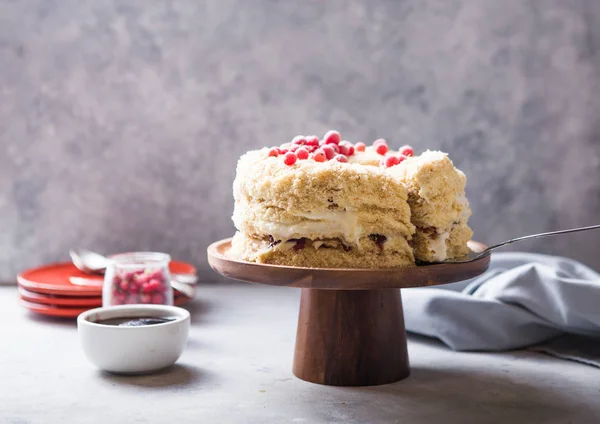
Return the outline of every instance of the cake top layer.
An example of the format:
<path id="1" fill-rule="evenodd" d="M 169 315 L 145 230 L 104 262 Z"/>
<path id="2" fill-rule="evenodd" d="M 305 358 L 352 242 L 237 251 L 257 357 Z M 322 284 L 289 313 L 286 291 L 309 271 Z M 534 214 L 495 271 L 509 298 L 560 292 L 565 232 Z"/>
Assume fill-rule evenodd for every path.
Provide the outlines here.
<path id="1" fill-rule="evenodd" d="M 370 146 L 360 143 L 353 144 L 342 140 L 338 132 L 330 131 L 321 139 L 315 136 L 297 136 L 290 142 L 277 147 L 265 148 L 247 153 L 239 160 L 234 190 L 236 201 L 241 199 L 261 203 L 267 206 L 287 210 L 313 211 L 333 208 L 350 211 L 362 208 L 397 209 L 398 201 L 408 200 L 416 220 L 414 224 L 425 227 L 445 227 L 469 217 L 470 210 L 464 194 L 466 181 L 465 175 L 453 165 L 447 154 L 437 151 L 427 151 L 415 157 L 412 147 L 405 145 L 397 151 L 390 150 L 385 140 L 379 139 Z"/>
<path id="2" fill-rule="evenodd" d="M 407 200 L 407 190 L 401 182 L 381 168 L 372 166 L 366 166 L 356 163 L 347 163 L 334 160 L 319 162 L 312 160 L 297 160 L 293 165 L 288 165 L 278 156 L 269 156 L 269 147 L 259 150 L 251 151 L 242 156 L 238 162 L 236 178 L 234 182 L 234 196 L 237 201 L 246 196 L 257 202 L 268 202 L 271 206 L 289 210 L 302 210 L 309 211 L 335 209 L 382 208 L 399 209 L 398 200 Z"/>
<path id="3" fill-rule="evenodd" d="M 413 157 L 409 157 L 398 166 L 388 170 L 393 174 L 399 176 L 405 183 L 410 191 L 417 193 L 423 200 L 432 201 L 450 195 L 454 196 L 465 192 L 466 178 L 464 173 L 456 168 L 446 153 L 428 150 L 420 155 Z"/>
<path id="4" fill-rule="evenodd" d="M 390 174 L 394 175 L 403 182 L 409 193 L 409 203 L 411 207 L 411 220 L 418 228 L 434 228 L 438 231 L 446 231 L 458 223 L 465 222 L 472 213 L 465 195 L 466 178 L 463 172 L 455 167 L 447 154 L 437 151 L 427 151 L 420 155 L 408 158 L 399 165 L 388 170 Z"/>

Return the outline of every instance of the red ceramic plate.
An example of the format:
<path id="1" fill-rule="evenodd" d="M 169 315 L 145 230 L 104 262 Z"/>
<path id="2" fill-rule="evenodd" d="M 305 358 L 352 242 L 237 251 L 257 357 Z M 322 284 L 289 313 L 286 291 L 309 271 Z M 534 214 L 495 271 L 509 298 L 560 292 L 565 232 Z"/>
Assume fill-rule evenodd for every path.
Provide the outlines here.
<path id="1" fill-rule="evenodd" d="M 26 289 L 38 293 L 50 294 L 66 296 L 101 296 L 101 288 L 102 276 L 91 276 L 80 271 L 71 263 L 61 263 L 57 264 L 53 264 L 27 270 L 18 275 L 17 279 L 19 284 Z M 194 266 L 190 264 L 178 261 L 171 261 L 169 268 L 171 273 L 186 274 L 195 274 L 196 270 Z M 78 281 L 80 284 L 73 284 L 71 280 Z M 89 280 L 90 284 L 85 284 L 85 280 Z"/>
<path id="2" fill-rule="evenodd" d="M 90 297 L 78 296 L 74 297 L 53 295 L 38 293 L 30 291 L 19 285 L 18 289 L 21 299 L 32 303 L 50 305 L 62 306 L 83 307 L 89 306 L 94 307 L 102 306 L 102 298 L 99 296 Z"/>
<path id="3" fill-rule="evenodd" d="M 82 307 L 90 306 L 95 307 L 102 306 L 102 297 L 100 296 L 87 297 L 81 296 L 73 296 L 75 297 L 52 295 L 30 291 L 19 285 L 18 288 L 21 299 L 32 303 L 59 306 Z M 174 299 L 176 300 L 179 298 L 186 297 L 174 289 Z"/>
<path id="4" fill-rule="evenodd" d="M 76 318 L 81 313 L 96 307 L 97 306 L 85 307 L 63 307 L 31 302 L 26 300 L 21 297 L 20 304 L 27 309 L 31 311 L 42 315 L 67 318 Z M 183 296 L 176 296 L 173 303 L 177 306 L 181 306 L 188 302 L 190 298 Z"/>
<path id="5" fill-rule="evenodd" d="M 34 303 L 21 299 L 20 304 L 27 309 L 33 312 L 44 315 L 49 316 L 61 317 L 68 318 L 75 318 L 81 313 L 94 307 L 58 307 L 51 305 L 49 305 Z"/>

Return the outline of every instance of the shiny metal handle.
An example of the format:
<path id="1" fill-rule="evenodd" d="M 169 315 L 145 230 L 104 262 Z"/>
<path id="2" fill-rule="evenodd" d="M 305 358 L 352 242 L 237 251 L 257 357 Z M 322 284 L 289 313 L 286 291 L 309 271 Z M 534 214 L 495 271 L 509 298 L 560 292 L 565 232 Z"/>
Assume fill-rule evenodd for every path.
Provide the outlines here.
<path id="1" fill-rule="evenodd" d="M 577 232 L 590 230 L 595 229 L 600 229 L 600 223 L 599 225 L 595 225 L 564 230 L 555 231 L 536 234 L 519 237 L 488 247 L 484 252 L 490 251 L 496 249 L 505 245 L 524 240 L 529 239 L 548 236 Z"/>

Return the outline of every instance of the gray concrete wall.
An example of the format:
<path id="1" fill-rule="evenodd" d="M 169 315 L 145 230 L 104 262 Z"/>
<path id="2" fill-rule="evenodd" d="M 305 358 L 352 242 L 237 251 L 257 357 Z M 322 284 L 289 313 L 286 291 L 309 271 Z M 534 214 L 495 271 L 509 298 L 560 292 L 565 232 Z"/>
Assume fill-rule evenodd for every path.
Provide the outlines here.
<path id="1" fill-rule="evenodd" d="M 370 141 L 383 136 L 397 146 L 409 142 L 418 149 L 445 149 L 467 175 L 476 239 L 490 243 L 528 233 L 600 222 L 600 3 L 592 0 L 498 1 L 445 0 L 289 2 L 230 0 L 212 1 L 31 1 L 0 3 L 0 280 L 12 280 L 19 270 L 48 261 L 67 259 L 68 248 L 79 245 L 105 252 L 145 249 L 171 252 L 175 258 L 191 260 L 210 276 L 204 250 L 211 241 L 233 234 L 231 185 L 236 160 L 245 150 L 286 141 L 298 133 L 322 133 L 331 127 L 340 129 L 349 141 Z M 600 268 L 599 233 L 534 241 L 518 248 L 567 255 Z"/>

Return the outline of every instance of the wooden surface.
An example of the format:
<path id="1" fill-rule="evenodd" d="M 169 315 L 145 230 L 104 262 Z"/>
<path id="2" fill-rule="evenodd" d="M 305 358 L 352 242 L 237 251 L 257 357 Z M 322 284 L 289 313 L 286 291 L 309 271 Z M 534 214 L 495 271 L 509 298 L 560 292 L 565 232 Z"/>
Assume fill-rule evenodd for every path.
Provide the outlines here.
<path id="1" fill-rule="evenodd" d="M 281 286 L 320 289 L 347 290 L 362 290 L 417 287 L 430 286 L 465 280 L 481 274 L 486 271 L 489 265 L 490 255 L 485 256 L 472 262 L 457 264 L 441 264 L 399 268 L 377 269 L 328 268 L 304 268 L 254 263 L 241 260 L 233 257 L 228 253 L 231 247 L 231 239 L 224 239 L 210 245 L 207 250 L 209 264 L 217 272 L 227 277 L 242 281 Z M 481 243 L 471 242 L 471 246 L 481 249 L 486 248 Z"/>
<path id="2" fill-rule="evenodd" d="M 293 372 L 299 378 L 314 383 L 338 386 L 369 386 L 397 382 L 410 374 L 403 317 L 400 290 L 330 290 L 302 289 L 299 320 L 297 332 Z"/>

